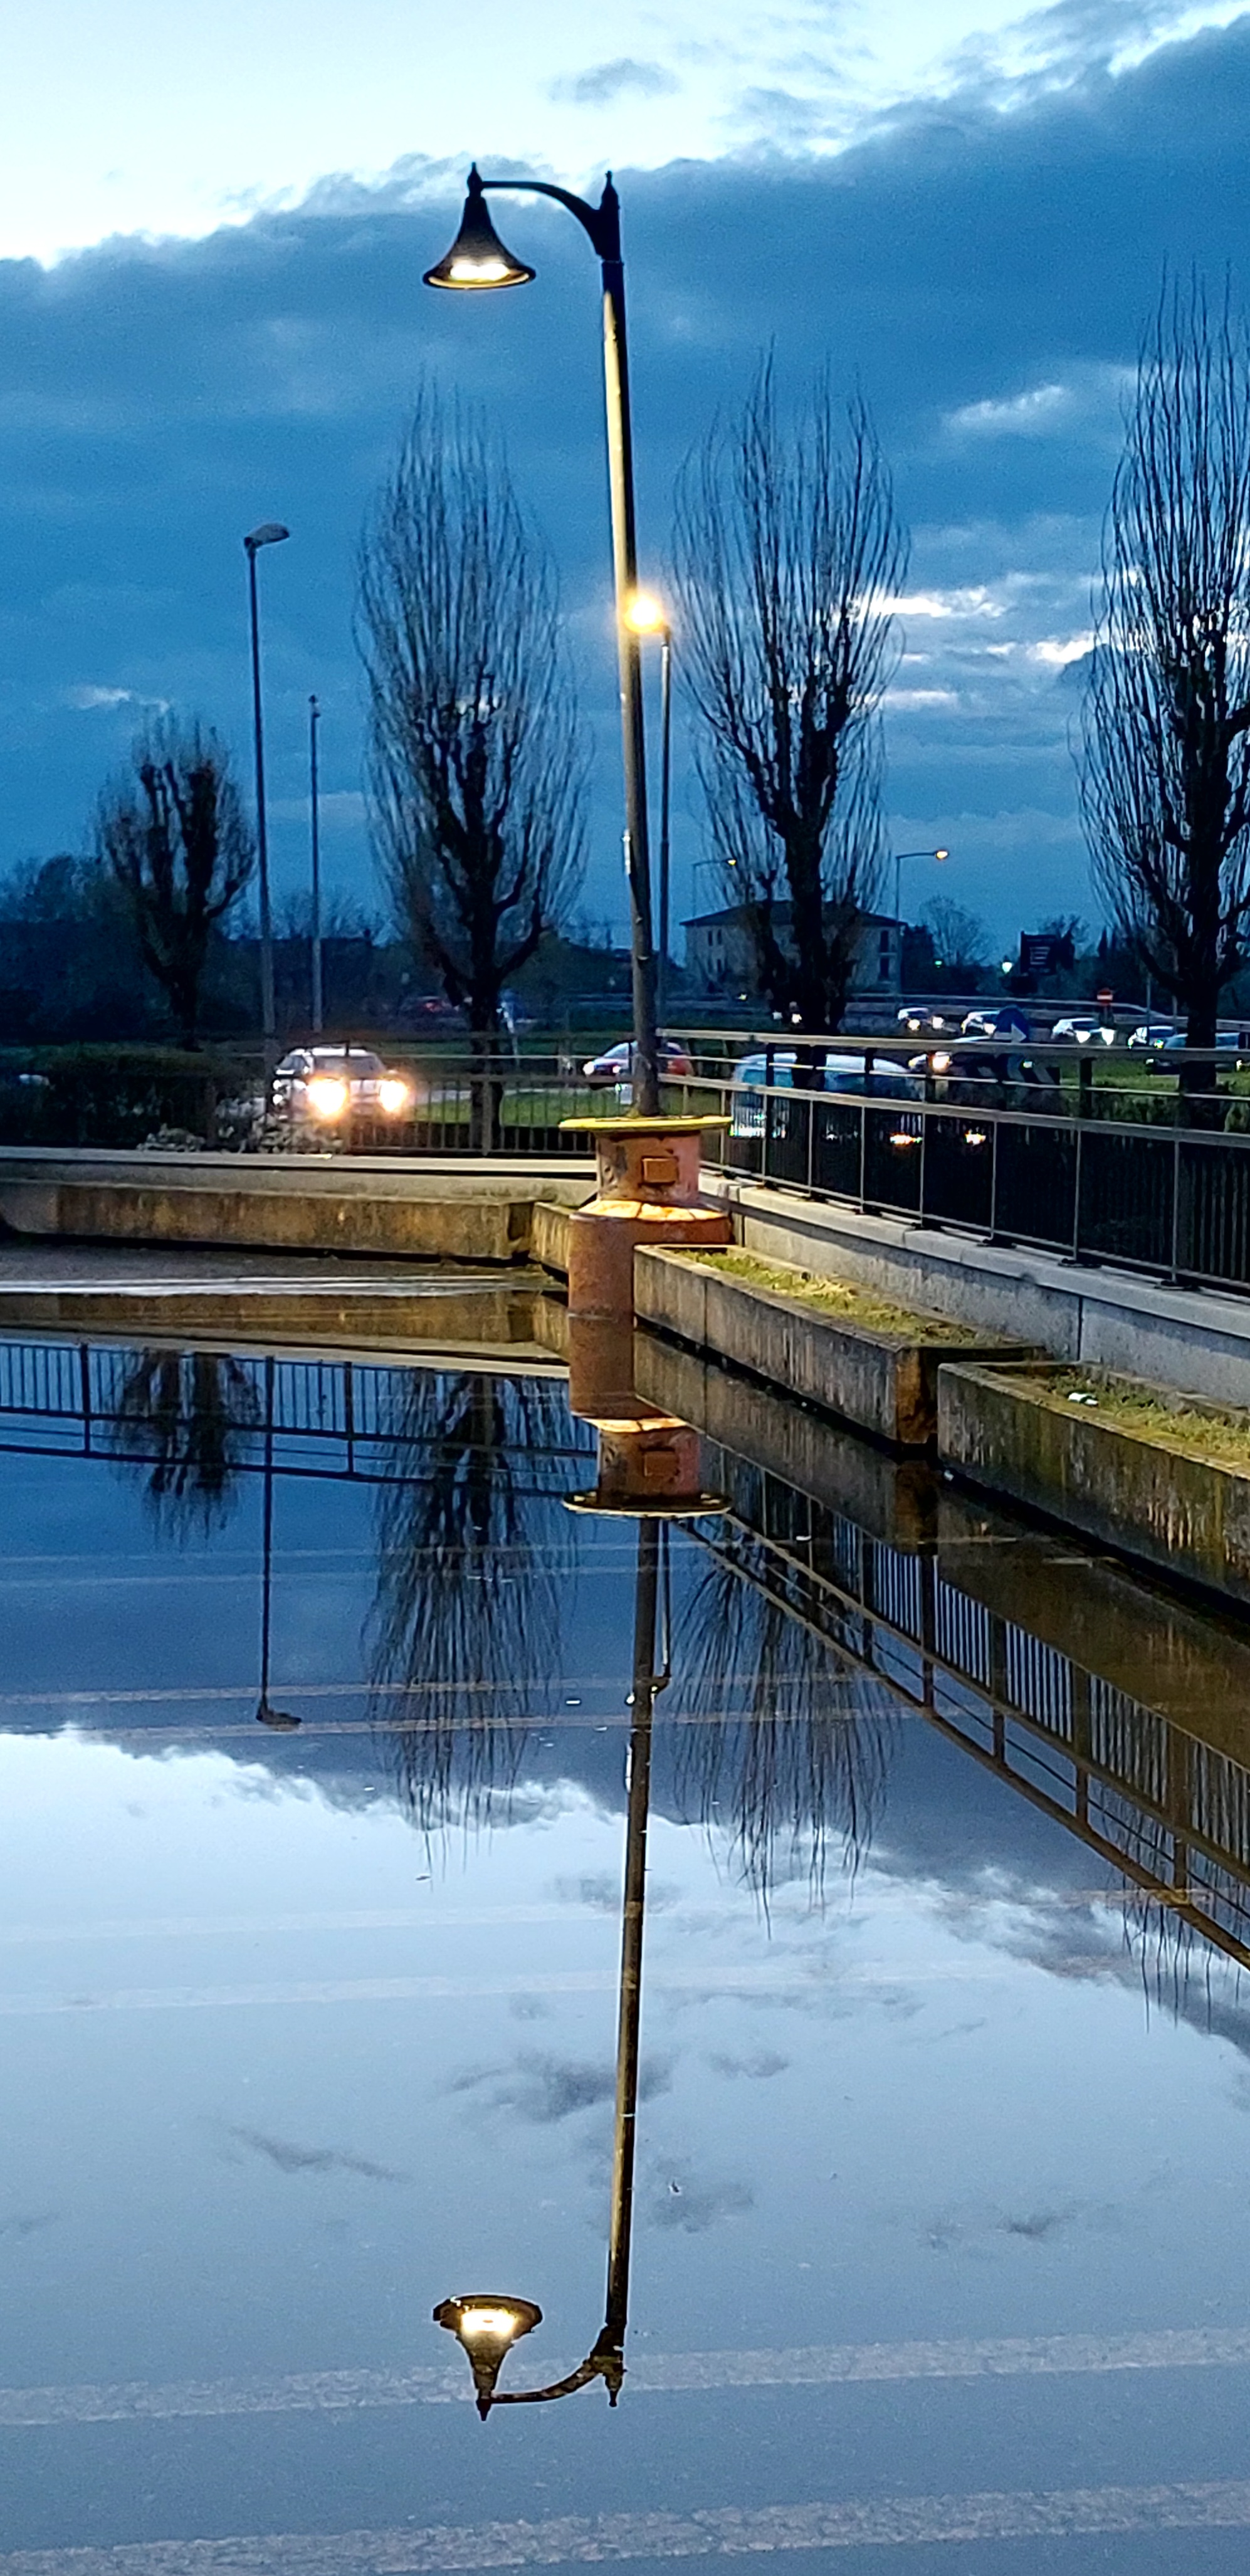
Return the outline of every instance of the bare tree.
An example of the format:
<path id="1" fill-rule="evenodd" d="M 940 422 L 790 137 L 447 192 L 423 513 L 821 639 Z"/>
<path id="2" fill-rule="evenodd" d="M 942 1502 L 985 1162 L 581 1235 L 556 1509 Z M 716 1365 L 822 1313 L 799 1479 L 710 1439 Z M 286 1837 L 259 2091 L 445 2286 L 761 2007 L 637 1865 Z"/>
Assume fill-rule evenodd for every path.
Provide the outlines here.
<path id="1" fill-rule="evenodd" d="M 545 1711 L 560 1658 L 563 1565 L 552 1558 L 549 1514 L 576 1474 L 563 1389 L 545 1380 L 477 1372 L 452 1376 L 415 1369 L 404 1373 L 384 1455 L 391 1474 L 378 1491 L 379 1578 L 368 1633 L 375 1710 L 412 1817 L 426 1834 L 489 1818 L 515 1783 L 536 1715 Z"/>
<path id="2" fill-rule="evenodd" d="M 131 772 L 113 781 L 102 793 L 96 813 L 96 852 L 110 870 L 132 920 L 143 961 L 166 998 L 181 1043 L 192 1049 L 198 1043 L 200 996 L 212 932 L 235 909 L 252 875 L 255 847 L 225 747 L 214 732 L 197 721 L 186 727 L 168 715 L 149 727 L 134 743 Z"/>
<path id="3" fill-rule="evenodd" d="M 358 631 L 369 691 L 369 771 L 375 840 L 398 917 L 419 952 L 435 960 L 450 1001 L 466 1010 L 473 1030 L 487 1037 L 501 1027 L 501 992 L 537 948 L 544 931 L 561 925 L 579 884 L 584 860 L 585 753 L 564 646 L 556 577 L 545 548 L 523 517 L 502 456 L 475 421 L 426 392 L 365 530 L 360 550 Z"/>
<path id="4" fill-rule="evenodd" d="M 1085 697 L 1079 768 L 1081 800 L 1095 879 L 1116 927 L 1184 1012 L 1190 1046 L 1214 1046 L 1220 991 L 1245 961 L 1250 910 L 1250 353 L 1244 327 L 1225 305 L 1213 318 L 1200 280 L 1166 288 L 1139 360 L 1136 395 L 1105 526 L 1095 645 Z"/>
<path id="5" fill-rule="evenodd" d="M 135 1356 L 127 1370 L 106 1445 L 127 1474 L 138 1471 L 144 1482 L 146 1502 L 158 1531 L 179 1543 L 203 1542 L 226 1524 L 237 1500 L 238 1481 L 252 1435 L 260 1426 L 261 1410 L 254 1379 L 246 1362 L 201 1352 L 146 1350 Z"/>
<path id="6" fill-rule="evenodd" d="M 827 377 L 817 378 L 805 417 L 794 427 L 778 417 L 771 363 L 765 362 L 740 415 L 693 452 L 678 488 L 675 578 L 681 617 L 682 669 L 704 726 L 699 768 L 726 898 L 745 905 L 756 948 L 760 981 L 771 1005 L 813 1031 L 836 1030 L 843 1018 L 863 917 L 875 900 L 882 872 L 880 705 L 893 660 L 891 601 L 905 576 L 909 544 L 896 516 L 890 480 L 866 407 L 857 397 L 840 417 Z"/>

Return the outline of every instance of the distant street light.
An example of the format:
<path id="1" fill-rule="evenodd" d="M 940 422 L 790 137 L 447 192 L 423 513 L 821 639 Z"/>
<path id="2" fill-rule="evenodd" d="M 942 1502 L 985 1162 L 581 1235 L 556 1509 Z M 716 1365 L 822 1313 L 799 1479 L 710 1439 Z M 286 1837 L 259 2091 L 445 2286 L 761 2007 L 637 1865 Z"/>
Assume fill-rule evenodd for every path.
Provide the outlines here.
<path id="1" fill-rule="evenodd" d="M 670 924 L 671 686 L 672 628 L 661 601 L 653 594 L 641 589 L 634 593 L 626 608 L 626 623 L 640 637 L 658 636 L 661 644 L 660 700 L 661 750 L 661 786 L 658 866 L 659 874 L 659 922 L 656 971 L 656 1025 L 665 1025 Z"/>
<path id="2" fill-rule="evenodd" d="M 287 540 L 291 531 L 277 522 L 265 522 L 243 539 L 248 561 L 250 609 L 255 759 L 260 933 L 262 1025 L 266 1052 L 266 1083 L 270 1069 L 268 1060 L 276 1034 L 273 953 L 264 768 L 262 698 L 256 557 L 260 548 Z"/>
<path id="3" fill-rule="evenodd" d="M 628 608 L 637 591 L 637 551 L 623 261 L 621 252 L 619 200 L 609 173 L 598 208 L 559 186 L 531 180 L 484 180 L 473 165 L 458 236 L 442 260 L 424 274 L 430 287 L 466 291 L 502 289 L 531 282 L 536 272 L 505 249 L 484 202 L 486 189 L 538 194 L 562 204 L 582 226 L 600 260 L 603 292 L 605 391 L 626 800 L 626 870 L 630 893 L 633 1006 L 634 1107 L 647 1117 L 659 1114 L 656 969 L 651 900 L 640 639 L 629 623 Z"/>
<path id="4" fill-rule="evenodd" d="M 947 848 L 935 848 L 894 853 L 895 883 L 895 920 L 899 924 L 901 941 L 901 869 L 904 862 L 919 859 L 931 859 L 939 863 L 947 861 L 951 854 Z"/>

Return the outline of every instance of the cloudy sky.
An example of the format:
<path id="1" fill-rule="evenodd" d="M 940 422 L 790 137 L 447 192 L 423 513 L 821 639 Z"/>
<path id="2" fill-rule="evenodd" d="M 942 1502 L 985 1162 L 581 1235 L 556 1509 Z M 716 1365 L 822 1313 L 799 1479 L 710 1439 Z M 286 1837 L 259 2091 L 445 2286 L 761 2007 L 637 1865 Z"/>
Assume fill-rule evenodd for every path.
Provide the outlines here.
<path id="1" fill-rule="evenodd" d="M 1057 908 L 1090 909 L 1065 738 L 1077 707 L 1098 533 L 1140 330 L 1167 262 L 1249 280 L 1250 17 L 1216 0 L 1067 0 L 1023 15 L 1009 0 L 792 0 L 766 14 L 743 0 L 622 3 L 608 45 L 567 0 L 477 0 L 468 25 L 402 0 L 223 0 L 210 14 L 187 0 L 50 0 L 9 29 L 0 142 L 0 866 L 83 842 L 92 796 L 146 706 L 168 703 L 213 717 L 247 757 L 244 529 L 278 515 L 294 540 L 264 560 L 277 869 L 292 890 L 306 867 L 305 728 L 308 691 L 322 697 L 328 866 L 341 889 L 372 891 L 360 792 L 360 698 L 351 637 L 352 555 L 361 518 L 423 373 L 474 395 L 505 428 L 516 476 L 556 546 L 598 751 L 589 910 L 623 925 L 595 276 L 581 237 L 559 212 L 518 200 L 500 226 L 540 271 L 528 294 L 463 302 L 424 294 L 420 271 L 446 247 L 468 157 L 586 185 L 610 163 L 626 204 L 644 556 L 663 569 L 673 475 L 691 439 L 740 392 L 769 344 L 788 396 L 824 361 L 874 407 L 914 537 L 900 672 L 888 715 L 893 846 L 950 845 L 941 887 L 985 914 L 1001 938 Z M 676 840 L 682 909 L 703 844 L 682 758 Z M 911 909 L 932 889 L 912 866 Z"/>

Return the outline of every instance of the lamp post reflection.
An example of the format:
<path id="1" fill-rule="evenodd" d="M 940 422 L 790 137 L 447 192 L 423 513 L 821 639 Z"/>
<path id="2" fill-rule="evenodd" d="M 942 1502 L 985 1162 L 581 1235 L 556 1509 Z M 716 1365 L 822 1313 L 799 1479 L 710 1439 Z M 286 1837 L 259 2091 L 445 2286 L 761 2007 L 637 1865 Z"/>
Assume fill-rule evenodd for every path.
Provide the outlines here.
<path id="1" fill-rule="evenodd" d="M 511 2345 L 541 2321 L 541 2310 L 527 2300 L 484 2294 L 445 2299 L 434 2311 L 434 2321 L 455 2333 L 469 2359 L 483 2422 L 496 2405 L 536 2404 L 564 2397 L 602 2378 L 614 2407 L 625 2375 L 624 2348 L 628 2310 L 638 2090 L 647 1844 L 654 1706 L 670 1675 L 669 1521 L 698 1517 L 724 1510 L 724 1498 L 702 1492 L 700 1438 L 690 1427 L 634 1396 L 629 1368 L 630 1330 L 570 1321 L 570 1397 L 572 1410 L 595 1423 L 600 1446 L 595 1491 L 568 1497 L 567 1507 L 576 1513 L 634 1518 L 637 1522 L 634 1621 L 611 2203 L 604 2323 L 592 2349 L 572 2373 L 541 2388 L 499 2392 L 495 2382 Z M 663 1613 L 663 1660 L 656 1668 Z"/>
<path id="2" fill-rule="evenodd" d="M 260 1692 L 255 1719 L 275 1731 L 293 1731 L 302 1723 L 298 1716 L 272 1707 L 269 1696 L 271 1629 L 274 1480 L 274 1358 L 269 1354 L 265 1360 L 265 1430 L 263 1476 L 262 1539 L 262 1599 Z"/>

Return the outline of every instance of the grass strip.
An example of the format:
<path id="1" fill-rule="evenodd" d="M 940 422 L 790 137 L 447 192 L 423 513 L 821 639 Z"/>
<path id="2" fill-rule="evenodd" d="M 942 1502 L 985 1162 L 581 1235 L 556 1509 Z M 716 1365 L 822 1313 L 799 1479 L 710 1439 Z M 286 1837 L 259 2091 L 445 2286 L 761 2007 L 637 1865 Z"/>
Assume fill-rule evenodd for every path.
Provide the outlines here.
<path id="1" fill-rule="evenodd" d="M 857 1285 L 812 1273 L 793 1265 L 768 1260 L 750 1252 L 738 1249 L 678 1254 L 749 1286 L 787 1296 L 819 1313 L 917 1344 L 982 1345 L 989 1337 L 978 1330 L 926 1312 L 909 1309 Z"/>
<path id="2" fill-rule="evenodd" d="M 1055 1412 L 1086 1411 L 1107 1424 L 1162 1449 L 1187 1455 L 1209 1464 L 1250 1473 L 1250 1411 L 1205 1406 L 1181 1397 L 1174 1399 L 1146 1384 L 1095 1370 L 1073 1368 L 1039 1378 L 1022 1376 L 1015 1383 Z"/>

